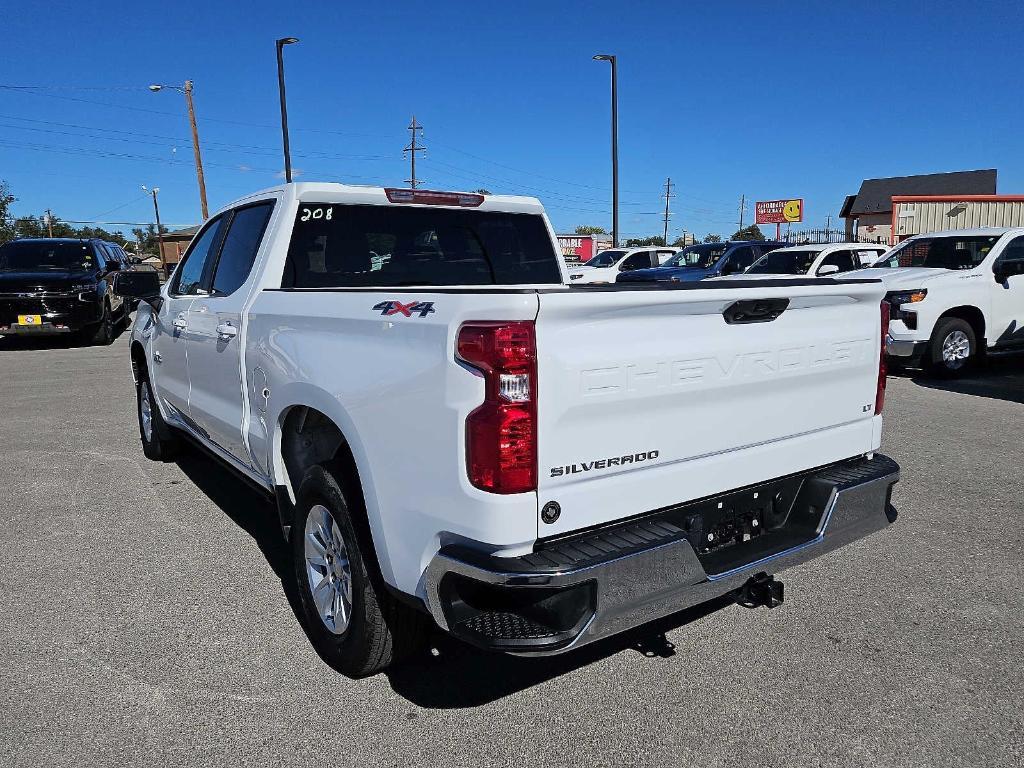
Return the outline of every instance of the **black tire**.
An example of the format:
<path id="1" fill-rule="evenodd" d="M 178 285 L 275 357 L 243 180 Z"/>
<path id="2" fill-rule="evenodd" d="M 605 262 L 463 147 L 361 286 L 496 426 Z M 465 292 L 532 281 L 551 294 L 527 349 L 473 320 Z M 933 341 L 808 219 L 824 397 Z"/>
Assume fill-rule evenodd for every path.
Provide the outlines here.
<path id="1" fill-rule="evenodd" d="M 952 317 L 939 320 L 933 331 L 928 348 L 929 372 L 941 377 L 954 377 L 962 375 L 971 369 L 975 363 L 978 355 L 976 335 L 971 325 L 963 319 Z M 943 353 L 950 345 L 956 356 Z"/>
<path id="2" fill-rule="evenodd" d="M 114 323 L 111 309 L 109 303 L 104 303 L 103 313 L 100 321 L 97 323 L 84 329 L 83 334 L 86 343 L 92 345 L 106 346 L 112 343 L 114 338 Z"/>
<path id="3" fill-rule="evenodd" d="M 340 467 L 316 465 L 307 471 L 299 487 L 290 539 L 294 573 L 304 627 L 313 647 L 324 661 L 338 671 L 350 677 L 363 677 L 380 671 L 423 648 L 427 626 L 427 617 L 399 601 L 386 591 L 380 578 L 368 565 L 350 513 L 352 506 L 348 499 L 358 502 L 357 490 L 346 490 L 345 474 Z M 307 563 L 306 551 L 307 529 L 306 524 L 311 512 L 318 507 L 326 508 L 340 532 L 350 572 L 351 601 L 346 624 L 342 627 L 340 621 L 331 629 L 314 602 L 312 581 L 315 577 L 321 585 L 331 574 L 331 564 L 321 568 Z M 314 531 L 311 535 L 322 544 L 323 537 Z M 333 578 L 327 590 L 340 581 Z M 323 548 L 315 544 L 317 553 Z"/>
<path id="4" fill-rule="evenodd" d="M 167 462 L 173 460 L 180 448 L 180 439 L 174 433 L 173 429 L 164 421 L 154 398 L 148 379 L 141 375 L 137 387 L 137 412 L 139 424 L 140 436 L 142 442 L 144 455 L 151 460 Z M 145 408 L 147 400 L 150 420 L 148 430 L 146 425 Z"/>

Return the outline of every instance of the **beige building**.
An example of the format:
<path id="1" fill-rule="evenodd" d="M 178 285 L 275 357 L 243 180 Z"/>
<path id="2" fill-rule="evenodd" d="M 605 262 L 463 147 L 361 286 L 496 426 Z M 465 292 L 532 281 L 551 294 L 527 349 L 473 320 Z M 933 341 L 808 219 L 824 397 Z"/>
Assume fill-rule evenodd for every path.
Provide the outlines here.
<path id="1" fill-rule="evenodd" d="M 891 223 L 895 243 L 914 235 L 945 230 L 984 227 L 1024 227 L 1024 195 L 963 195 L 959 196 L 894 196 Z"/>
<path id="2" fill-rule="evenodd" d="M 863 180 L 858 194 L 846 196 L 840 215 L 845 221 L 846 235 L 849 241 L 873 242 L 893 244 L 895 240 L 893 196 L 955 196 L 994 195 L 996 191 L 996 169 L 979 170 Z"/>

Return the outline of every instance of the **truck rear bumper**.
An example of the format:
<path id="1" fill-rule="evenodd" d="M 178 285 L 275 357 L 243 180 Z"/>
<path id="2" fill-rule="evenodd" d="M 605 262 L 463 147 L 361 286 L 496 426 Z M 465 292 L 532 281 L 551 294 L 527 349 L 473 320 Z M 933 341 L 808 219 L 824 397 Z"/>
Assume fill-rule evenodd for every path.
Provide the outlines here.
<path id="1" fill-rule="evenodd" d="M 873 458 L 855 460 L 641 516 L 630 521 L 538 545 L 535 552 L 519 557 L 498 557 L 478 548 L 459 544 L 442 547 L 426 569 L 427 605 L 439 626 L 474 645 L 521 655 L 543 655 L 563 652 L 738 590 L 756 573 L 775 573 L 822 555 L 888 526 L 897 516 L 890 502 L 892 486 L 899 480 L 899 465 L 878 453 Z M 716 548 L 706 543 L 708 538 L 733 542 Z"/>

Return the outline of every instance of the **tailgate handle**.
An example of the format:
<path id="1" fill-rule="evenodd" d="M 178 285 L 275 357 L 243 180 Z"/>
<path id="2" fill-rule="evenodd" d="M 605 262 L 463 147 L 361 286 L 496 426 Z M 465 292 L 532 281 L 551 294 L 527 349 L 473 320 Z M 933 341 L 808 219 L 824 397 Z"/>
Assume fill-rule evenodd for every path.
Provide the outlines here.
<path id="1" fill-rule="evenodd" d="M 741 300 L 733 303 L 723 311 L 723 316 L 727 324 L 742 324 L 747 323 L 770 322 L 779 317 L 788 307 L 790 299 L 786 298 L 772 298 L 768 299 Z"/>

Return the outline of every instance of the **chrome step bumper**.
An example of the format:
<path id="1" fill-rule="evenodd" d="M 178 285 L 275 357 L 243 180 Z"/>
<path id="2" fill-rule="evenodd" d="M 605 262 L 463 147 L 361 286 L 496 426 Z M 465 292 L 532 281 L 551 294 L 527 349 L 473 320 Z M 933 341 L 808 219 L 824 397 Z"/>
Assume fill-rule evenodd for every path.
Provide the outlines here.
<path id="1" fill-rule="evenodd" d="M 759 572 L 776 573 L 831 551 L 883 529 L 894 521 L 897 513 L 890 503 L 891 488 L 899 480 L 899 466 L 891 459 L 877 453 L 871 458 L 844 462 L 807 473 L 642 516 L 631 521 L 539 545 L 535 552 L 519 557 L 496 557 L 472 546 L 444 546 L 433 558 L 426 572 L 427 607 L 440 627 L 471 643 L 500 651 L 529 655 L 559 653 L 731 593 Z M 718 508 L 721 499 L 739 506 L 745 499 L 771 498 L 776 487 L 794 489 L 786 504 L 785 522 L 754 540 L 742 540 L 727 549 L 706 552 L 694 536 L 695 518 L 699 536 L 705 536 L 699 522 L 702 509 Z"/>

